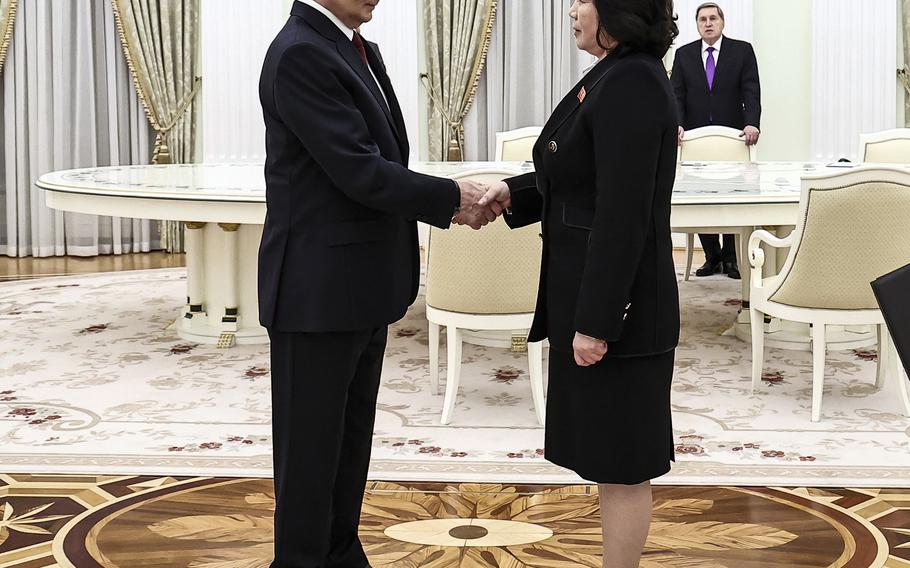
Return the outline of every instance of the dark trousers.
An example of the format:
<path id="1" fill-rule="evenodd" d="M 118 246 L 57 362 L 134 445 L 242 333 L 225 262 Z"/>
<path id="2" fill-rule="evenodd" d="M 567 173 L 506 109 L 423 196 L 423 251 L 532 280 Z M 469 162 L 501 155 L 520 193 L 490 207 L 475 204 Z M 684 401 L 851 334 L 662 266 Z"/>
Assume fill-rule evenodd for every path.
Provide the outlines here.
<path id="1" fill-rule="evenodd" d="M 715 234 L 698 234 L 700 241 L 705 254 L 706 261 L 713 264 L 719 262 L 737 262 L 736 254 L 735 237 L 732 233 L 723 235 L 723 248 L 721 248 L 719 235 Z"/>
<path id="2" fill-rule="evenodd" d="M 290 333 L 270 331 L 271 352 L 274 480 L 276 503 L 275 517 L 275 557 L 271 568 L 365 568 L 368 562 L 358 537 L 358 528 L 370 457 L 376 403 L 387 334 L 386 326 L 370 330 L 334 333 Z"/>

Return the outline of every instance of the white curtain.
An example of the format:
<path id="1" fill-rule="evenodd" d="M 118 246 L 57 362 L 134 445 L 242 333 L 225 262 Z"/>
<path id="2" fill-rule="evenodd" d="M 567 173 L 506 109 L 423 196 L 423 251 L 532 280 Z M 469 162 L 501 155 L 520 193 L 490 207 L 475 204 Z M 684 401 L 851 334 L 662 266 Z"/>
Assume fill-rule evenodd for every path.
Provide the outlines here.
<path id="1" fill-rule="evenodd" d="M 149 163 L 152 135 L 123 57 L 109 0 L 31 0 L 21 3 L 0 90 L 0 138 L 3 144 L 0 166 L 0 254 L 17 257 L 32 256 L 119 254 L 159 249 L 157 222 L 96 216 L 55 211 L 46 207 L 44 192 L 34 184 L 39 176 L 50 171 L 81 167 Z"/>
<path id="2" fill-rule="evenodd" d="M 500 0 L 484 73 L 481 77 L 475 102 L 465 121 L 465 160 L 492 160 L 495 152 L 495 132 L 530 126 L 542 126 L 554 108 L 569 90 L 582 76 L 584 69 L 595 60 L 592 56 L 576 48 L 568 15 L 569 3 L 564 0 L 541 0 L 534 2 L 523 0 Z"/>

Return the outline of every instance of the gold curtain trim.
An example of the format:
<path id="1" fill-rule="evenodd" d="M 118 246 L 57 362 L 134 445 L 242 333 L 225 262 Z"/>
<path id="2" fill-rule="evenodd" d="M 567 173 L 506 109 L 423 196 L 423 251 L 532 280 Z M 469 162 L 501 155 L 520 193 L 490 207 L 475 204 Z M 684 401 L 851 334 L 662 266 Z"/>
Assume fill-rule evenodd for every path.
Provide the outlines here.
<path id="1" fill-rule="evenodd" d="M 10 2 L 7 15 L 8 20 L 4 29 L 0 29 L 0 75 L 2 75 L 3 68 L 8 48 L 12 38 L 12 34 L 17 10 L 17 0 L 9 0 Z"/>
<path id="2" fill-rule="evenodd" d="M 473 78 L 465 102 L 463 111 L 458 123 L 461 123 L 468 113 L 474 102 L 479 84 L 479 80 L 485 64 L 492 37 L 493 27 L 495 23 L 495 18 L 497 10 L 497 0 L 491 0 L 486 15 L 487 23 L 483 32 L 483 36 L 480 50 L 475 60 L 472 71 Z"/>
<path id="3" fill-rule="evenodd" d="M 463 159 L 464 139 L 464 127 L 463 122 L 475 100 L 480 78 L 483 71 L 490 46 L 497 8 L 497 0 L 489 0 L 485 16 L 486 24 L 482 32 L 481 44 L 472 66 L 470 86 L 463 101 L 461 113 L 457 120 L 450 117 L 441 97 L 432 86 L 427 73 L 420 74 L 419 78 L 424 85 L 432 103 L 439 111 L 443 119 L 451 129 L 455 139 L 449 143 L 448 154 L 451 158 L 453 150 L 457 150 L 456 161 Z M 457 148 L 452 147 L 453 142 L 457 144 Z"/>
<path id="4" fill-rule="evenodd" d="M 118 34 L 126 61 L 140 100 L 144 109 L 150 125 L 156 132 L 156 139 L 152 163 L 171 163 L 170 154 L 167 146 L 166 137 L 190 106 L 201 88 L 202 77 L 195 77 L 192 90 L 183 100 L 174 115 L 163 127 L 150 102 L 150 98 L 143 86 L 133 56 L 133 48 L 125 31 L 120 3 L 122 0 L 111 0 Z"/>
<path id="5" fill-rule="evenodd" d="M 470 86 L 466 94 L 466 100 L 459 119 L 454 119 L 449 116 L 440 96 L 433 88 L 426 73 L 419 74 L 419 78 L 424 85 L 432 102 L 437 108 L 444 119 L 453 128 L 459 128 L 467 115 L 476 97 L 480 77 L 484 67 L 491 40 L 497 5 L 496 0 L 490 0 L 485 18 L 487 22 L 482 34 L 481 45 L 472 67 L 472 77 Z"/>
<path id="6" fill-rule="evenodd" d="M 907 92 L 910 93 L 910 68 L 905 67 L 902 69 L 898 69 L 897 72 L 898 77 Z"/>
<path id="7" fill-rule="evenodd" d="M 148 99 L 138 74 L 136 65 L 132 56 L 132 47 L 126 35 L 121 12 L 120 0 L 111 0 L 111 4 L 113 9 L 117 31 L 125 58 L 139 98 L 142 104 L 150 124 L 155 131 L 160 131 L 160 126 L 154 111 Z"/>

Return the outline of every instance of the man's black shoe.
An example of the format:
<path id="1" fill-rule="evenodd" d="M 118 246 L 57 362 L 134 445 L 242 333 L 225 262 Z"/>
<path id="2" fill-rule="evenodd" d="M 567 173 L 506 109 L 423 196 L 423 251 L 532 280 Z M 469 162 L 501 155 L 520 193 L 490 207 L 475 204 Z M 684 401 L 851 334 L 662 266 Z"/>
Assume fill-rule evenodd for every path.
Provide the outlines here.
<path id="1" fill-rule="evenodd" d="M 724 262 L 723 265 L 724 271 L 728 276 L 729 278 L 738 280 L 742 278 L 736 262 Z"/>
<path id="2" fill-rule="evenodd" d="M 707 260 L 701 267 L 696 270 L 695 274 L 700 277 L 709 276 L 721 272 L 723 268 L 723 263 L 719 262 L 713 263 Z"/>

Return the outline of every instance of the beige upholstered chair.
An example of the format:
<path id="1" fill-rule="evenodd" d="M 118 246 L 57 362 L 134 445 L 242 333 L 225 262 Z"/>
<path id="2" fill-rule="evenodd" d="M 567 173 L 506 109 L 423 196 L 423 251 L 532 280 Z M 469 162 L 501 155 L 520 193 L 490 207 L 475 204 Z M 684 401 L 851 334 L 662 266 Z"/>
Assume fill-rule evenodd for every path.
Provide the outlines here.
<path id="1" fill-rule="evenodd" d="M 756 162 L 756 150 L 754 145 L 748 147 L 740 136 L 741 130 L 719 126 L 707 126 L 686 131 L 681 145 L 679 149 L 679 162 L 705 161 Z M 730 233 L 730 228 L 703 228 L 673 227 L 673 232 L 686 233 L 686 267 L 683 280 L 689 280 L 693 260 L 695 235 L 699 233 Z M 751 232 L 752 228 L 748 227 L 739 231 L 738 243 Z"/>
<path id="2" fill-rule="evenodd" d="M 501 218 L 477 231 L 461 226 L 453 226 L 447 230 L 431 228 L 427 253 L 426 307 L 429 324 L 430 374 L 433 391 L 438 394 L 439 344 L 440 325 L 447 329 L 447 377 L 441 424 L 450 423 L 458 392 L 463 341 L 472 340 L 468 331 L 487 330 L 500 330 L 501 341 L 494 335 L 480 342 L 486 345 L 509 347 L 514 334 L 526 337 L 532 322 L 536 299 L 542 249 L 539 223 L 512 231 Z M 532 395 L 539 423 L 543 424 L 545 419 L 543 376 L 543 347 L 541 342 L 527 344 Z M 482 182 L 497 181 L 518 173 L 498 170 L 478 170 L 457 175 L 455 180 L 468 178 Z"/>
<path id="3" fill-rule="evenodd" d="M 870 285 L 871 280 L 910 262 L 910 172 L 893 167 L 879 166 L 861 166 L 847 171 L 803 178 L 798 227 L 785 239 L 778 238 L 763 230 L 755 231 L 750 238 L 748 249 L 752 270 L 750 313 L 751 317 L 753 355 L 752 378 L 753 392 L 760 386 L 763 363 L 763 313 L 788 320 L 812 324 L 813 380 L 812 421 L 820 420 L 826 347 L 826 325 L 877 325 L 879 333 L 879 365 L 876 384 L 883 387 L 888 366 L 900 391 L 905 412 L 910 417 L 910 396 L 908 383 L 893 347 Z M 792 247 L 779 275 L 763 278 L 761 269 L 766 259 L 760 243 L 778 247 Z"/>
<path id="4" fill-rule="evenodd" d="M 862 162 L 871 163 L 887 163 L 910 164 L 910 128 L 897 128 L 873 133 L 860 135 L 860 145 L 859 158 Z"/>
<path id="5" fill-rule="evenodd" d="M 497 132 L 496 137 L 496 144 L 495 161 L 531 161 L 533 146 L 542 131 L 542 127 L 532 126 L 504 132 Z"/>

